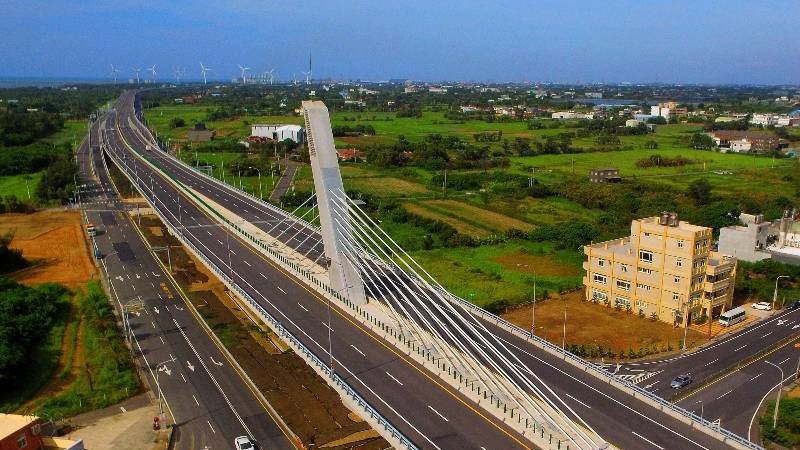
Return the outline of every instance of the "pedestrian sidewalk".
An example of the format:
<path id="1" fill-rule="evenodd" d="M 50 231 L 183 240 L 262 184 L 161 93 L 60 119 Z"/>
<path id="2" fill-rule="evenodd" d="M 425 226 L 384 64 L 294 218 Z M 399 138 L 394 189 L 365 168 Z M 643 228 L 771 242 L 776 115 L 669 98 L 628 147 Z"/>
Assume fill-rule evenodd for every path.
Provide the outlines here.
<path id="1" fill-rule="evenodd" d="M 128 399 L 119 404 L 70 418 L 69 422 L 75 429 L 64 437 L 72 439 L 82 439 L 86 448 L 90 450 L 166 450 L 169 440 L 169 430 L 152 431 L 153 418 L 158 415 L 158 408 L 151 403 L 148 392 Z"/>

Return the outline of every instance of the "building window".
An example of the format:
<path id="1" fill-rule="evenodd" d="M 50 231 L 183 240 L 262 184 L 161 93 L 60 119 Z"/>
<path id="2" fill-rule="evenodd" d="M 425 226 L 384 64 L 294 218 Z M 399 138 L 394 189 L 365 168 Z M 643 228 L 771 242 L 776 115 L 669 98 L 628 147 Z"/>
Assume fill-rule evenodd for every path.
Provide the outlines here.
<path id="1" fill-rule="evenodd" d="M 593 290 L 593 295 L 592 297 L 594 301 L 606 301 L 608 297 L 607 298 L 607 294 L 601 291 L 595 290 Z"/>
<path id="2" fill-rule="evenodd" d="M 598 257 L 597 264 L 600 267 L 604 267 L 605 265 L 605 259 L 599 258 Z"/>
<path id="3" fill-rule="evenodd" d="M 17 437 L 17 445 L 19 449 L 23 449 L 27 447 L 27 439 L 25 434 L 22 434 Z"/>
<path id="4" fill-rule="evenodd" d="M 616 284 L 617 288 L 621 290 L 628 291 L 630 290 L 630 282 L 622 280 L 617 280 Z"/>
<path id="5" fill-rule="evenodd" d="M 638 270 L 638 272 L 646 274 L 652 274 L 652 269 L 645 268 L 641 267 L 639 267 Z"/>
<path id="6" fill-rule="evenodd" d="M 649 291 L 651 290 L 651 286 L 639 283 L 637 284 L 637 288 L 644 290 Z"/>
<path id="7" fill-rule="evenodd" d="M 641 261 L 648 263 L 652 263 L 653 261 L 653 253 L 649 251 L 641 250 L 639 252 L 639 257 Z"/>
<path id="8" fill-rule="evenodd" d="M 673 301 L 678 301 L 679 299 L 679 294 L 675 293 L 674 292 L 672 297 Z"/>
<path id="9" fill-rule="evenodd" d="M 685 241 L 681 240 L 678 240 L 677 243 L 677 247 L 680 248 L 684 248 Z"/>
<path id="10" fill-rule="evenodd" d="M 603 275 L 594 273 L 593 277 L 593 281 L 596 283 L 606 285 L 607 283 L 607 277 Z"/>
<path id="11" fill-rule="evenodd" d="M 674 278 L 674 283 L 680 283 L 681 279 L 680 277 L 676 276 Z"/>
<path id="12" fill-rule="evenodd" d="M 630 307 L 630 300 L 626 298 L 617 296 L 616 298 L 615 296 L 615 305 L 620 307 L 624 307 L 625 308 Z"/>
<path id="13" fill-rule="evenodd" d="M 677 258 L 676 261 L 676 266 L 678 267 L 682 267 L 683 262 L 682 258 Z"/>
<path id="14" fill-rule="evenodd" d="M 623 273 L 628 273 L 629 269 L 630 268 L 626 265 L 622 264 L 621 266 L 620 264 L 620 271 Z"/>

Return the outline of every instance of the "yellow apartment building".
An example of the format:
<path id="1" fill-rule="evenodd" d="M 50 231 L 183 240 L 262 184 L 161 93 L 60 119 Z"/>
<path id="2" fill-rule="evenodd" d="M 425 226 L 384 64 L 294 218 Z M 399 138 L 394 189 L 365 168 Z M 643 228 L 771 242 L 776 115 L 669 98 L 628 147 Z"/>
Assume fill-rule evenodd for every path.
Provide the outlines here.
<path id="1" fill-rule="evenodd" d="M 663 213 L 659 216 L 635 220 L 631 224 L 631 233 L 629 237 L 588 245 L 583 248 L 587 258 L 583 265 L 586 272 L 584 281 L 586 300 L 605 304 L 610 307 L 618 306 L 649 317 L 654 313 L 659 320 L 681 326 L 686 326 L 687 322 L 703 315 L 713 318 L 730 308 L 733 296 L 733 286 L 736 268 L 736 259 L 710 250 L 712 245 L 712 229 L 679 221 L 676 213 Z"/>

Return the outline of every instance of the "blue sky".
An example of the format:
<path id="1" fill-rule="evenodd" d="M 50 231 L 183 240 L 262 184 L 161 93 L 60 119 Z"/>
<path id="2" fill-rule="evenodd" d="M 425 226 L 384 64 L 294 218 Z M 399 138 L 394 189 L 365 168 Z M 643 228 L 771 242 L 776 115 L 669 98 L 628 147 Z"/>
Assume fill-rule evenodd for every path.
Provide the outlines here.
<path id="1" fill-rule="evenodd" d="M 238 74 L 237 64 L 245 64 L 259 72 L 275 67 L 283 80 L 306 69 L 309 51 L 313 59 L 314 77 L 378 80 L 393 78 L 432 80 L 595 82 L 761 83 L 765 84 L 800 83 L 800 4 L 797 0 L 751 1 L 582 1 L 578 0 L 544 1 L 381 1 L 274 1 L 270 0 L 186 1 L 91 1 L 5 0 L 0 18 L 0 76 L 107 77 L 112 63 L 122 70 L 120 77 L 132 77 L 131 68 L 156 65 L 159 78 L 169 77 L 175 66 L 186 66 L 188 78 L 199 78 L 199 60 L 213 68 L 213 78 L 229 80 Z"/>

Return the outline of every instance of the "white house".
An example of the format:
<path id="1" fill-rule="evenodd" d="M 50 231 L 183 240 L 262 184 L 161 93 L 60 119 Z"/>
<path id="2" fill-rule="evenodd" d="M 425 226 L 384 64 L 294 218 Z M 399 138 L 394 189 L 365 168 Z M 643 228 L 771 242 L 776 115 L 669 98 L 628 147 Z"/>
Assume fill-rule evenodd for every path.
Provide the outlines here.
<path id="1" fill-rule="evenodd" d="M 290 139 L 297 143 L 302 143 L 304 139 L 304 130 L 302 126 L 291 124 L 254 124 L 251 128 L 251 136 L 261 137 L 279 141 Z"/>
<path id="2" fill-rule="evenodd" d="M 746 139 L 742 139 L 738 140 L 730 140 L 730 151 L 736 153 L 749 152 L 752 146 L 751 142 Z"/>

